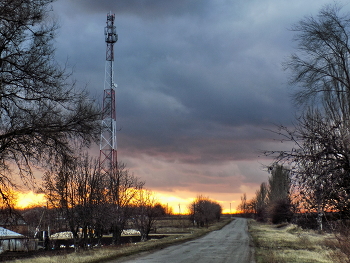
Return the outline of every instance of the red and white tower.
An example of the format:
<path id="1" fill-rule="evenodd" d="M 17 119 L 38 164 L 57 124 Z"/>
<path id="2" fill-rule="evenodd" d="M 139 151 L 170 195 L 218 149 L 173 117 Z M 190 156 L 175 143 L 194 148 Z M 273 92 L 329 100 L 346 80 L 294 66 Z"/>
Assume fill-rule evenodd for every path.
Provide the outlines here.
<path id="1" fill-rule="evenodd" d="M 102 117 L 102 127 L 100 145 L 100 152 L 99 161 L 100 171 L 110 176 L 117 167 L 117 150 L 116 127 L 116 109 L 115 90 L 116 86 L 113 80 L 113 68 L 114 56 L 113 45 L 117 42 L 118 38 L 114 24 L 115 15 L 110 12 L 107 15 L 107 24 L 105 28 L 105 41 L 107 45 L 106 52 L 105 77 L 104 86 L 103 106 Z"/>

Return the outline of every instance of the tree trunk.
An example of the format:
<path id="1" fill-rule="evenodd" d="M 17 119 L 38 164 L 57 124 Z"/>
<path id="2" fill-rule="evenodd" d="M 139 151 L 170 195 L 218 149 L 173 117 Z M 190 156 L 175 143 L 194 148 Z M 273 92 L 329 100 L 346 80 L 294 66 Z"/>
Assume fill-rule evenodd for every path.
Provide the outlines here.
<path id="1" fill-rule="evenodd" d="M 317 210 L 318 210 L 317 213 L 317 223 L 318 231 L 321 232 L 323 231 L 323 211 L 320 205 L 318 205 Z"/>
<path id="2" fill-rule="evenodd" d="M 95 231 L 95 235 L 97 238 L 97 243 L 98 247 L 101 247 L 101 242 L 103 234 L 103 227 L 101 225 L 97 225 Z"/>
<path id="3" fill-rule="evenodd" d="M 112 243 L 113 245 L 117 245 L 121 244 L 121 234 L 123 230 L 121 227 L 116 224 L 115 223 L 112 227 Z"/>
<path id="4" fill-rule="evenodd" d="M 144 242 L 148 240 L 148 235 L 147 231 L 140 231 L 141 237 L 141 242 Z"/>

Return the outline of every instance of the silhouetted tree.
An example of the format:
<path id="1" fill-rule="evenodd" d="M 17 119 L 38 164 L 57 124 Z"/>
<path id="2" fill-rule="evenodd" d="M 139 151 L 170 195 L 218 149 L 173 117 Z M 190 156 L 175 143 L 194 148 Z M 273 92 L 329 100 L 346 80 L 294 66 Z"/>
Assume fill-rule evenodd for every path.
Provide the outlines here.
<path id="1" fill-rule="evenodd" d="M 3 202 L 7 202 L 6 192 L 8 187 L 14 186 L 9 166 L 16 164 L 18 169 L 17 173 L 26 181 L 32 179 L 32 166 L 46 167 L 53 163 L 53 159 L 72 154 L 78 145 L 71 142 L 75 141 L 85 145 L 98 138 L 99 130 L 99 112 L 85 92 L 79 91 L 69 80 L 70 75 L 55 62 L 53 45 L 57 25 L 50 16 L 51 0 L 2 0 L 0 4 L 0 155 L 0 194 Z"/>
<path id="2" fill-rule="evenodd" d="M 165 207 L 158 203 L 154 197 L 153 193 L 147 190 L 139 190 L 137 194 L 134 199 L 133 206 L 133 220 L 134 224 L 139 231 L 141 235 L 141 241 L 145 241 L 148 240 L 148 236 L 156 220 L 160 217 L 164 216 L 166 211 Z"/>
<path id="3" fill-rule="evenodd" d="M 44 179 L 44 188 L 46 193 L 46 197 L 49 202 L 49 206 L 61 210 L 63 215 L 67 222 L 70 230 L 73 233 L 75 248 L 78 248 L 78 242 L 84 247 L 90 239 L 93 238 L 91 231 L 92 227 L 96 228 L 97 223 L 102 224 L 106 224 L 106 216 L 109 211 L 107 212 L 104 180 L 98 170 L 98 162 L 85 155 L 79 158 L 71 158 L 67 159 L 58 166 L 45 174 Z"/>
<path id="4" fill-rule="evenodd" d="M 285 200 L 289 198 L 290 192 L 291 183 L 290 178 L 290 171 L 281 165 L 277 163 L 270 167 L 271 176 L 269 177 L 268 182 L 268 199 L 269 203 L 273 203 L 280 200 Z"/>
<path id="5" fill-rule="evenodd" d="M 215 221 L 219 221 L 221 216 L 222 210 L 222 209 L 221 205 L 214 201 L 208 198 L 201 195 L 200 195 L 190 204 L 189 208 L 190 212 L 190 220 L 199 227 L 207 226 Z"/>
<path id="6" fill-rule="evenodd" d="M 133 205 L 136 199 L 140 198 L 140 194 L 145 183 L 146 182 L 141 181 L 133 174 L 129 172 L 124 163 L 118 163 L 117 170 L 114 172 L 112 172 L 109 178 L 105 178 L 106 182 L 106 190 L 107 188 L 106 197 L 106 203 L 108 204 L 109 210 L 107 217 L 109 221 L 110 228 L 112 231 L 114 244 L 119 244 L 120 240 L 121 234 L 125 227 L 127 222 L 132 215 L 132 203 Z"/>
<path id="7" fill-rule="evenodd" d="M 346 146 L 343 142 L 337 126 L 330 125 L 329 122 L 324 122 L 324 118 L 316 111 L 309 111 L 300 118 L 298 123 L 293 130 L 286 127 L 281 127 L 278 133 L 284 137 L 286 141 L 292 142 L 295 146 L 289 151 L 281 151 L 277 152 L 277 161 L 289 162 L 291 166 L 290 173 L 294 191 L 298 192 L 297 198 L 300 208 L 303 212 L 317 212 L 318 216 L 317 220 L 319 229 L 322 229 L 322 218 L 326 209 L 332 207 L 341 211 L 346 211 L 341 206 L 349 201 L 343 195 L 347 196 L 347 191 L 337 191 L 344 188 L 344 180 L 347 176 L 341 174 L 345 171 L 341 166 L 346 167 Z"/>
<path id="8" fill-rule="evenodd" d="M 238 211 L 246 216 L 247 216 L 248 212 L 248 206 L 246 194 L 245 192 L 241 198 L 241 202 L 239 206 L 237 208 Z"/>
<path id="9" fill-rule="evenodd" d="M 277 201 L 276 201 L 272 207 L 271 208 L 270 214 L 271 216 L 271 221 L 273 224 L 277 224 L 282 223 L 289 222 L 292 220 L 293 216 L 292 207 L 291 202 L 287 199 L 281 199 Z"/>
<path id="10" fill-rule="evenodd" d="M 324 199 L 328 199 L 340 211 L 348 216 L 350 205 L 350 192 L 348 187 L 350 180 L 349 174 L 350 170 L 349 162 L 350 150 L 349 146 L 350 130 L 350 72 L 349 63 L 350 53 L 349 36 L 350 30 L 349 15 L 341 14 L 341 8 L 337 3 L 323 7 L 316 17 L 310 16 L 300 21 L 293 29 L 296 33 L 296 39 L 299 45 L 298 54 L 294 54 L 286 65 L 292 71 L 292 83 L 300 85 L 300 89 L 295 95 L 295 102 L 308 107 L 299 122 L 301 126 L 299 130 L 302 136 L 303 146 L 305 150 L 305 159 L 298 162 L 302 163 L 301 170 L 306 172 L 298 173 L 300 181 L 315 185 L 313 194 L 320 214 L 324 205 Z"/>
<path id="11" fill-rule="evenodd" d="M 264 222 L 267 220 L 268 214 L 268 187 L 267 183 L 263 182 L 260 186 L 259 190 L 257 190 L 256 194 L 255 203 L 256 209 L 255 207 L 256 213 L 256 219 L 259 221 Z"/>
<path id="12" fill-rule="evenodd" d="M 277 163 L 270 167 L 271 175 L 268 180 L 268 203 L 269 217 L 271 217 L 273 223 L 280 223 L 284 221 L 290 222 L 293 214 L 290 194 L 291 182 L 290 175 L 290 171 L 281 165 Z"/>
<path id="13" fill-rule="evenodd" d="M 337 3 L 323 7 L 316 17 L 310 16 L 303 19 L 292 28 L 296 32 L 295 39 L 298 45 L 297 52 L 293 54 L 285 65 L 291 72 L 291 83 L 299 87 L 294 96 L 294 102 L 300 106 L 301 113 L 293 129 L 281 126 L 277 132 L 288 141 L 294 143 L 294 147 L 289 151 L 282 151 L 274 152 L 277 156 L 277 161 L 287 161 L 291 164 L 292 181 L 299 191 L 305 202 L 300 202 L 305 210 L 317 212 L 319 229 L 321 229 L 323 212 L 330 207 L 346 217 L 350 217 L 350 192 L 349 188 L 350 178 L 350 150 L 349 146 L 350 138 L 350 72 L 349 63 L 350 53 L 349 36 L 350 30 L 349 15 L 341 13 L 341 8 Z"/>

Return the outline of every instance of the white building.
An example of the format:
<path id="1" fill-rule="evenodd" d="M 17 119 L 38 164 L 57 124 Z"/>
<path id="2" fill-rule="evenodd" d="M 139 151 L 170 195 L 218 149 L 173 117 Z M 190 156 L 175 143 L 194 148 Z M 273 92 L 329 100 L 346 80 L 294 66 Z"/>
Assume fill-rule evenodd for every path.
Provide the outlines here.
<path id="1" fill-rule="evenodd" d="M 0 227 L 0 253 L 2 253 L 6 251 L 28 251 L 37 250 L 38 248 L 38 241 L 35 239 L 31 239 L 13 231 Z"/>

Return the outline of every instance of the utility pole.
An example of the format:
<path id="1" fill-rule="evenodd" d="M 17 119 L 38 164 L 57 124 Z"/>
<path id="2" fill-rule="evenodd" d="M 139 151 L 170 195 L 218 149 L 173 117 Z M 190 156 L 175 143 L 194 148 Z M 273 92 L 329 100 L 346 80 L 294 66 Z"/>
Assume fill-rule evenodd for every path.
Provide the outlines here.
<path id="1" fill-rule="evenodd" d="M 118 39 L 118 37 L 114 23 L 115 15 L 110 12 L 107 15 L 107 24 L 105 28 L 105 41 L 107 45 L 106 52 L 105 77 L 104 86 L 104 90 L 102 114 L 102 127 L 100 143 L 100 149 L 99 164 L 100 172 L 109 176 L 117 169 L 117 150 L 116 127 L 116 108 L 115 91 L 116 85 L 113 80 L 113 72 L 114 52 L 113 48 Z"/>

